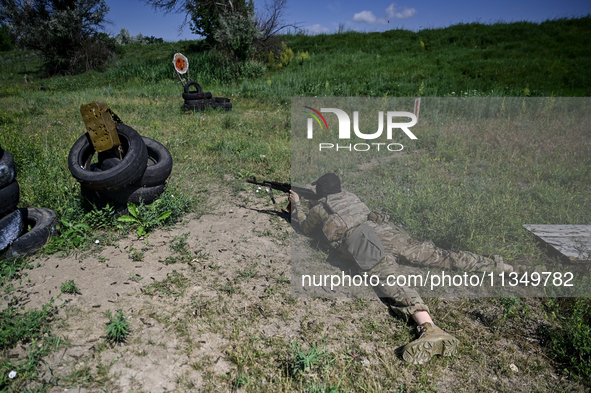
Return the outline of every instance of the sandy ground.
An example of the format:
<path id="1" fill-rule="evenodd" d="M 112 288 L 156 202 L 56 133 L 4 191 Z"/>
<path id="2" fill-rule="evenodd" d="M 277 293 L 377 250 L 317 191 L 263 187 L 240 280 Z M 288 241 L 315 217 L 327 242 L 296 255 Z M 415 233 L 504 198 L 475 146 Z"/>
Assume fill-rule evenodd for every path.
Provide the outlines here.
<path id="1" fill-rule="evenodd" d="M 256 264 L 257 272 L 241 292 L 259 293 L 269 286 L 269 278 L 273 276 L 289 276 L 289 251 L 287 233 L 293 231 L 287 220 L 281 217 L 265 199 L 245 205 L 239 196 L 230 201 L 217 201 L 215 210 L 197 219 L 191 216 L 172 229 L 155 231 L 145 238 L 139 238 L 133 234 L 123 238 L 113 245 L 97 245 L 95 252 L 71 255 L 65 258 L 54 256 L 35 259 L 30 264 L 39 266 L 26 272 L 25 277 L 15 284 L 19 305 L 24 305 L 26 309 L 39 308 L 60 294 L 55 303 L 60 306 L 55 334 L 67 337 L 71 346 L 57 352 L 48 360 L 58 372 L 71 372 L 70 367 L 81 367 L 88 362 L 88 355 L 97 349 L 97 343 L 105 341 L 106 311 L 122 310 L 132 325 L 132 332 L 125 345 L 115 345 L 101 350 L 101 362 L 109 365 L 109 377 L 117 382 L 112 386 L 118 391 L 136 390 L 158 392 L 174 390 L 180 377 L 194 380 L 196 388 L 200 386 L 202 370 L 191 364 L 204 357 L 214 360 L 206 370 L 216 374 L 226 374 L 233 368 L 226 359 L 227 340 L 221 334 L 191 332 L 190 341 L 198 348 L 187 355 L 186 342 L 170 332 L 170 327 L 187 313 L 198 316 L 199 310 L 191 310 L 197 299 L 216 299 L 225 293 L 215 289 L 235 280 L 237 272 Z M 166 256 L 177 255 L 170 248 L 171 241 L 184 236 L 186 240 L 186 249 L 190 254 L 185 263 L 165 264 Z M 153 291 L 154 295 L 144 293 L 150 284 L 166 282 L 167 277 L 175 277 L 180 273 L 185 281 L 180 289 L 171 283 L 172 295 L 166 289 Z M 82 294 L 76 295 L 60 293 L 61 284 L 73 279 Z M 263 333 L 276 334 L 280 331 L 272 326 L 263 327 Z M 245 310 L 256 306 L 238 299 L 237 303 Z M 132 260 L 134 251 L 143 253 L 142 260 Z M 281 241 L 268 231 L 281 231 Z M 12 352 L 24 357 L 23 347 Z"/>

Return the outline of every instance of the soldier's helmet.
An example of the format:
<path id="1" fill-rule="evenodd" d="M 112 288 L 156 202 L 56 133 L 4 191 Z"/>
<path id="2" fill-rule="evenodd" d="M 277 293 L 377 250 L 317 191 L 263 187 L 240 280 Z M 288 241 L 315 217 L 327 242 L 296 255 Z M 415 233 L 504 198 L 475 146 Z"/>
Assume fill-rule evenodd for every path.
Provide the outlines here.
<path id="1" fill-rule="evenodd" d="M 335 173 L 329 173 L 322 176 L 316 181 L 311 184 L 316 186 L 316 194 L 322 197 L 333 194 L 340 193 L 341 191 L 341 183 L 340 179 Z"/>

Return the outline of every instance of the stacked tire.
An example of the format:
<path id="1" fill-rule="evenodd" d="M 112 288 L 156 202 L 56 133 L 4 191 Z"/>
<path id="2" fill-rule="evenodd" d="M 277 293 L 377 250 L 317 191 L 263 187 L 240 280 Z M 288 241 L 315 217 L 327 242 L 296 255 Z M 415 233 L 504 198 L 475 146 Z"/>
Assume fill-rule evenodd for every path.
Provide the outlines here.
<path id="1" fill-rule="evenodd" d="M 184 91 L 182 95 L 184 100 L 184 106 L 185 110 L 199 111 L 203 111 L 208 108 L 217 109 L 228 111 L 232 109 L 232 104 L 228 98 L 224 97 L 213 97 L 211 92 L 203 92 L 201 87 L 197 82 L 189 81 L 184 87 Z"/>
<path id="2" fill-rule="evenodd" d="M 95 150 L 88 134 L 81 136 L 74 144 L 70 150 L 68 158 L 68 167 L 73 176 L 81 185 L 81 193 L 84 199 L 95 205 L 103 205 L 107 203 L 117 206 L 124 206 L 128 203 L 151 203 L 163 193 L 166 182 L 171 173 L 173 163 L 171 154 L 162 144 L 150 138 L 142 136 L 134 129 L 122 123 L 116 123 L 117 131 L 121 144 L 122 158 L 118 157 L 116 153 L 108 151 L 97 154 L 97 162 L 93 163 Z"/>
<path id="3" fill-rule="evenodd" d="M 57 219 L 56 213 L 52 209 L 33 207 L 16 209 L 20 199 L 20 189 L 16 177 L 16 170 L 13 157 L 10 152 L 3 150 L 0 146 L 0 252 L 6 250 L 6 256 L 22 256 L 34 253 L 40 249 L 54 233 Z"/>

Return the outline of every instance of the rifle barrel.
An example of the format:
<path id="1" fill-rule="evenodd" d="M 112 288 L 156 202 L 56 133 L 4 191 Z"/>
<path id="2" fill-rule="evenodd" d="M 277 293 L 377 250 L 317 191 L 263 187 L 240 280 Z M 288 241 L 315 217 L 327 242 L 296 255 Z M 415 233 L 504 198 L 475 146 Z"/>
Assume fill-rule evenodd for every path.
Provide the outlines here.
<path id="1" fill-rule="evenodd" d="M 311 189 L 293 186 L 289 183 L 283 183 L 271 181 L 265 181 L 259 182 L 255 179 L 251 180 L 246 180 L 246 182 L 257 185 L 271 187 L 269 188 L 288 193 L 291 189 L 299 195 L 307 199 L 312 200 L 317 200 L 321 198 Z"/>

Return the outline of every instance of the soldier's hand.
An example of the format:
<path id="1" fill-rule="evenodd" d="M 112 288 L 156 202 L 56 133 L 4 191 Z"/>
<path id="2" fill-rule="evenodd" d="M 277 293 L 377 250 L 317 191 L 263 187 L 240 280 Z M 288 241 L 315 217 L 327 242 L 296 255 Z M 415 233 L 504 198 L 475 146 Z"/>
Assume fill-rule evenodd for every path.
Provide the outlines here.
<path id="1" fill-rule="evenodd" d="M 389 216 L 388 214 L 383 212 L 371 211 L 368 215 L 368 220 L 372 221 L 378 224 L 381 224 L 389 222 L 390 218 L 390 214 Z"/>
<path id="2" fill-rule="evenodd" d="M 295 204 L 295 203 L 299 202 L 299 195 L 295 192 L 292 190 L 290 190 L 290 193 L 289 198 L 290 202 Z"/>

